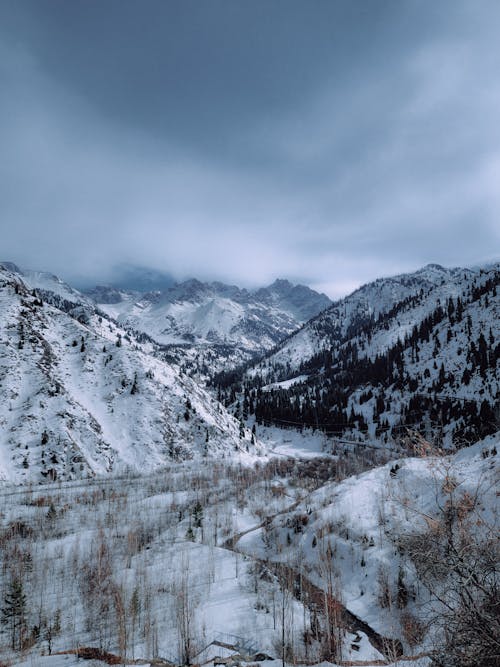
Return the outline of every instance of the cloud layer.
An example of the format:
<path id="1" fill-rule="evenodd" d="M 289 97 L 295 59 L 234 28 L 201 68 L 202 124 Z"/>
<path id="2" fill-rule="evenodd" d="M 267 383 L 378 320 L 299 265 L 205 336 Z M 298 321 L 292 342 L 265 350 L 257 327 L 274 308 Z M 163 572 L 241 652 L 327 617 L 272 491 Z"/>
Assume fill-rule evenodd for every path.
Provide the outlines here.
<path id="1" fill-rule="evenodd" d="M 4 92 L 0 113 L 0 223 L 3 257 L 30 267 L 49 269 L 75 281 L 91 275 L 104 281 L 114 265 L 126 261 L 163 269 L 180 278 L 192 275 L 257 286 L 280 276 L 312 284 L 336 296 L 369 279 L 435 262 L 451 265 L 470 264 L 496 258 L 500 244 L 500 132 L 498 120 L 500 108 L 500 50 L 495 29 L 500 17 L 499 3 L 443 2 L 436 8 L 417 2 L 196 2 L 37 2 L 0 3 L 0 84 Z"/>

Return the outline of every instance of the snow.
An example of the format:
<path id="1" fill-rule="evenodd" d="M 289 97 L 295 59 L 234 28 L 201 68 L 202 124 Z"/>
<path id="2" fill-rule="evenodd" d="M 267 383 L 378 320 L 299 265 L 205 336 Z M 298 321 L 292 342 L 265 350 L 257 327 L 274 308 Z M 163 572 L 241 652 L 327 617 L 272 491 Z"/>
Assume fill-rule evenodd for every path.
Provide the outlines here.
<path id="1" fill-rule="evenodd" d="M 198 662 L 212 664 L 215 657 L 237 653 L 215 642 L 231 637 L 278 659 L 281 648 L 280 605 L 285 609 L 287 641 L 300 659 L 320 646 L 306 647 L 301 639 L 312 626 L 312 610 L 292 594 L 294 583 L 279 585 L 277 564 L 285 565 L 323 591 L 333 582 L 333 594 L 342 606 L 381 635 L 402 640 L 407 658 L 428 650 L 432 636 L 413 647 L 408 646 L 397 605 L 381 606 L 381 575 L 394 593 L 401 571 L 412 596 L 407 609 L 419 619 L 431 596 L 418 579 L 416 569 L 399 545 L 407 536 L 424 531 L 448 500 L 451 487 L 459 499 L 479 492 L 473 516 L 476 534 L 498 522 L 498 434 L 449 456 L 398 459 L 336 482 L 336 466 L 353 460 L 354 454 L 332 454 L 334 440 L 317 431 L 257 426 L 257 442 L 253 445 L 249 428 L 240 436 L 240 425 L 226 409 L 175 364 L 167 362 L 151 339 L 144 342 L 122 324 L 179 342 L 189 333 L 196 339 L 182 354 L 186 366 L 207 359 L 212 371 L 219 363 L 209 350 L 214 338 L 246 347 L 272 341 L 273 335 L 246 331 L 241 322 L 259 322 L 263 312 L 277 332 L 298 324 L 283 308 L 283 295 L 291 286 L 279 283 L 257 303 L 237 288 L 188 282 L 169 299 L 163 293 L 125 296 L 122 302 L 106 305 L 108 316 L 54 276 L 6 267 L 0 269 L 0 588 L 4 596 L 12 574 L 22 576 L 29 602 L 30 628 L 41 616 L 51 620 L 60 609 L 61 629 L 53 641 L 54 656 L 42 655 L 49 650 L 43 632 L 26 654 L 13 656 L 8 647 L 8 629 L 0 625 L 0 659 L 16 665 L 70 667 L 80 663 L 73 654 L 55 655 L 82 646 L 105 645 L 111 652 L 119 653 L 117 599 L 129 610 L 134 590 L 139 590 L 141 610 L 135 627 L 125 613 L 129 642 L 127 654 L 151 664 L 155 655 L 179 662 L 179 605 L 189 599 Z M 377 326 L 360 353 L 372 357 L 402 337 L 441 300 L 464 293 L 480 272 L 429 266 L 414 274 L 376 281 L 331 307 L 283 343 L 277 353 L 257 369 L 265 374 L 273 363 L 291 364 L 286 379 L 270 382 L 264 389 L 287 389 L 308 379 L 297 370 L 303 361 L 333 340 L 325 338 L 322 323 L 334 326 L 338 344 L 356 318 L 388 312 L 398 300 L 425 289 L 422 300 L 392 318 L 389 327 Z M 450 341 L 444 323 L 434 329 L 441 346 L 433 356 L 433 342 L 421 345 L 419 362 L 405 358 L 408 373 L 430 372 L 421 389 L 428 390 L 437 372 L 433 365 L 446 360 L 456 374 L 464 369 L 459 349 L 465 345 L 464 323 L 458 324 Z M 364 632 L 344 632 L 341 658 L 368 664 L 384 658 Z M 491 329 L 498 336 L 499 308 L 497 296 L 488 304 L 473 302 L 467 307 L 473 338 Z M 495 397 L 499 381 L 491 369 L 481 381 L 477 375 L 454 391 L 462 398 Z M 352 392 L 348 402 L 370 422 L 375 398 L 361 402 L 362 388 Z M 406 393 L 392 388 L 393 412 L 385 415 L 390 422 L 404 403 Z M 86 308 L 83 319 L 67 309 L 55 296 Z M 98 555 L 109 554 L 109 570 L 96 568 Z M 114 594 L 102 608 L 95 605 L 100 592 Z M 430 663 L 424 656 L 410 662 L 421 667 Z M 33 288 L 45 295 L 41 306 Z M 278 667 L 280 659 L 261 663 Z"/>
<path id="2" fill-rule="evenodd" d="M 252 444 L 249 430 L 240 438 L 238 422 L 203 389 L 172 366 L 152 355 L 126 332 L 113 322 L 95 314 L 84 324 L 49 304 L 38 305 L 29 291 L 15 286 L 19 278 L 4 271 L 0 275 L 4 282 L 0 286 L 0 339 L 3 343 L 0 358 L 0 475 L 5 479 L 41 481 L 50 469 L 65 477 L 84 477 L 128 470 L 145 471 L 164 465 L 174 458 L 210 456 L 231 456 L 251 461 L 262 452 L 261 446 Z"/>
<path id="3" fill-rule="evenodd" d="M 192 357 L 190 366 L 197 365 L 204 366 L 208 363 L 214 373 L 237 365 L 269 350 L 282 339 L 297 330 L 309 317 L 318 313 L 330 303 L 329 299 L 303 286 L 294 286 L 284 281 L 278 281 L 271 286 L 252 292 L 219 283 L 202 283 L 192 279 L 161 292 L 143 294 L 120 292 L 121 301 L 114 303 L 99 303 L 99 308 L 122 325 L 147 334 L 158 343 L 169 348 L 169 354 L 178 354 L 181 360 L 186 352 Z"/>
<path id="4" fill-rule="evenodd" d="M 301 432 L 292 428 L 287 429 L 276 427 L 260 425 L 256 427 L 259 440 L 264 444 L 268 455 L 275 455 L 284 457 L 301 458 L 311 458 L 328 456 L 327 452 L 330 450 L 332 442 L 330 438 L 320 431 L 313 431 L 310 429 L 303 429 Z"/>
<path id="5" fill-rule="evenodd" d="M 481 520 L 494 525 L 498 523 L 498 502 L 495 493 L 500 468 L 496 457 L 484 457 L 482 452 L 499 448 L 500 440 L 497 436 L 489 438 L 450 457 L 410 458 L 392 462 L 382 467 L 351 477 L 340 483 L 328 483 L 310 494 L 293 510 L 296 515 L 306 514 L 311 517 L 304 531 L 292 536 L 292 543 L 287 546 L 286 535 L 291 533 L 286 516 L 277 516 L 266 530 L 280 547 L 272 553 L 267 547 L 263 528 L 248 532 L 239 540 L 237 548 L 244 553 L 283 562 L 295 558 L 297 553 L 313 581 L 320 586 L 324 576 L 322 560 L 325 544 L 329 543 L 334 552 L 340 587 L 345 606 L 381 634 L 391 627 L 391 634 L 399 636 L 399 622 L 393 610 L 382 610 L 378 603 L 378 585 L 380 568 L 387 568 L 390 580 L 397 578 L 399 563 L 407 567 L 394 550 L 398 536 L 403 536 L 426 528 L 426 518 L 437 514 L 446 501 L 443 485 L 446 479 L 453 477 L 461 495 L 467 492 L 473 497 L 478 484 L 481 491 Z M 321 535 L 323 546 L 312 547 L 313 537 Z M 401 467 L 393 477 L 390 471 L 396 463 Z M 408 581 L 411 581 L 411 570 L 407 570 Z"/>
<path id="6" fill-rule="evenodd" d="M 272 389 L 282 388 L 287 389 L 295 384 L 300 383 L 307 379 L 309 377 L 306 375 L 300 375 L 281 382 L 278 382 L 263 386 L 262 389 L 264 391 L 268 391 Z"/>
<path id="7" fill-rule="evenodd" d="M 423 291 L 424 297 L 416 307 L 398 312 L 388 331 L 382 326 L 366 348 L 365 354 L 372 358 L 378 353 L 383 351 L 410 332 L 414 325 L 435 309 L 438 304 L 445 305 L 447 298 L 461 296 L 467 290 L 474 279 L 482 279 L 482 269 L 445 269 L 436 265 L 430 265 L 414 273 L 379 279 L 362 287 L 343 299 L 334 303 L 331 307 L 309 322 L 296 333 L 283 342 L 261 365 L 249 370 L 249 375 L 254 375 L 257 371 L 266 377 L 266 371 L 270 366 L 283 367 L 289 366 L 293 374 L 302 363 L 323 349 L 330 349 L 334 340 L 341 341 L 352 325 L 371 316 L 376 319 L 381 315 L 388 312 L 396 304 Z M 492 316 L 488 321 L 494 325 L 496 317 Z M 325 336 L 325 330 L 336 333 Z M 492 272 L 498 264 L 488 269 Z"/>
<path id="8" fill-rule="evenodd" d="M 500 293 L 492 288 L 480 298 L 473 297 L 474 289 L 492 279 L 499 264 L 487 270 L 445 269 L 432 265 L 413 274 L 378 280 L 361 288 L 309 322 L 299 331 L 287 339 L 270 355 L 247 370 L 244 376 L 256 386 L 263 382 L 265 391 L 291 389 L 292 400 L 302 401 L 308 394 L 310 399 L 330 383 L 343 385 L 345 381 L 339 366 L 342 353 L 355 346 L 358 359 L 374 360 L 400 341 L 403 345 L 402 353 L 403 373 L 398 382 L 388 376 L 381 381 L 356 379 L 354 386 L 348 387 L 346 418 L 353 412 L 364 417 L 367 427 L 365 434 L 348 425 L 344 429 L 347 438 L 385 444 L 401 434 L 401 423 L 414 428 L 449 451 L 480 436 L 477 432 L 470 434 L 470 416 L 460 414 L 460 405 L 471 408 L 477 413 L 483 400 L 494 409 L 500 389 L 497 348 L 500 337 Z M 419 394 L 434 395 L 437 400 L 450 398 L 454 406 L 444 423 L 417 415 L 412 423 L 409 401 Z M 410 334 L 440 306 L 446 315 L 431 325 L 428 341 L 421 335 L 413 346 L 407 340 Z M 482 335 L 487 338 L 489 360 L 488 368 L 481 370 L 469 353 Z M 316 360 L 309 376 L 302 370 L 322 350 L 330 352 L 332 369 L 322 369 Z M 449 318 L 446 309 L 449 298 L 461 299 L 463 313 L 460 318 L 452 312 Z M 379 397 L 387 408 L 379 415 L 375 412 Z M 383 319 L 366 324 L 368 317 L 385 314 Z M 466 368 L 470 377 L 461 381 Z"/>
<path id="9" fill-rule="evenodd" d="M 210 465 L 203 468 L 198 464 L 184 464 L 156 476 L 124 480 L 89 481 L 85 486 L 80 483 L 49 484 L 41 489 L 27 487 L 17 494 L 6 488 L 2 496 L 5 523 L 12 520 L 25 522 L 37 531 L 33 574 L 26 577 L 26 590 L 31 600 L 34 594 L 28 586 L 39 587 L 45 615 L 53 614 L 56 607 L 61 609 L 62 632 L 54 639 L 54 653 L 74 647 L 95 645 L 95 628 L 100 621 L 96 616 L 91 627 L 85 626 L 85 597 L 83 593 L 85 565 L 91 562 L 97 545 L 102 542 L 104 551 L 112 555 L 113 576 L 125 599 L 129 600 L 134 586 L 140 586 L 142 605 L 148 605 L 156 629 L 157 655 L 177 659 L 177 636 L 175 606 L 185 579 L 194 611 L 193 632 L 200 650 L 223 633 L 240 637 L 259 651 L 273 655 L 280 632 L 270 608 L 274 588 L 272 582 L 255 582 L 251 567 L 253 561 L 246 556 L 214 545 L 211 531 L 218 533 L 224 528 L 225 518 L 233 509 L 233 495 L 238 491 L 229 485 L 225 476 L 216 478 Z M 203 504 L 203 529 L 194 527 L 194 541 L 185 540 L 186 530 L 191 523 L 190 512 L 200 492 L 200 482 L 205 478 L 211 482 L 212 504 Z M 291 632 L 298 642 L 305 614 L 299 601 L 290 599 Z M 136 657 L 151 655 L 151 646 L 137 633 L 133 651 Z M 134 543 L 129 537 L 142 529 L 148 537 L 145 546 L 126 552 Z M 243 517 L 234 521 L 241 527 L 248 526 L 251 520 L 247 510 L 237 510 Z M 47 507 L 51 502 L 56 507 L 57 517 L 47 524 Z M 50 576 L 45 580 L 39 578 L 38 568 L 49 568 Z M 56 657 L 59 664 L 73 664 L 68 657 Z M 117 653 L 117 645 L 108 642 L 105 649 Z M 161 490 L 165 484 L 173 489 L 167 493 Z M 37 650 L 47 647 L 42 640 Z M 39 659 L 33 651 L 31 662 Z M 46 658 L 40 658 L 42 665 L 47 663 Z"/>
<path id="10" fill-rule="evenodd" d="M 47 655 L 43 656 L 35 655 L 30 655 L 27 659 L 15 663 L 17 667 L 82 667 L 82 664 L 86 665 L 88 667 L 103 667 L 108 663 L 98 660 L 87 660 L 83 663 L 75 654 L 66 654 L 64 655 Z M 127 662 L 124 667 L 132 667 L 132 663 Z M 142 663 L 143 667 L 150 667 L 150 663 Z"/>

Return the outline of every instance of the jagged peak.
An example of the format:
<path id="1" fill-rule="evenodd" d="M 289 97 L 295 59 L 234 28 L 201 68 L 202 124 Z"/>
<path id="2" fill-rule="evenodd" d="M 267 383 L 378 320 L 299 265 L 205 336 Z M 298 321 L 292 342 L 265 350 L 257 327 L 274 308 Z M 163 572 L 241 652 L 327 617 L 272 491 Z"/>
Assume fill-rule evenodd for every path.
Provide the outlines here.
<path id="1" fill-rule="evenodd" d="M 278 278 L 268 287 L 271 288 L 292 288 L 296 286 L 287 279 L 282 278 Z"/>

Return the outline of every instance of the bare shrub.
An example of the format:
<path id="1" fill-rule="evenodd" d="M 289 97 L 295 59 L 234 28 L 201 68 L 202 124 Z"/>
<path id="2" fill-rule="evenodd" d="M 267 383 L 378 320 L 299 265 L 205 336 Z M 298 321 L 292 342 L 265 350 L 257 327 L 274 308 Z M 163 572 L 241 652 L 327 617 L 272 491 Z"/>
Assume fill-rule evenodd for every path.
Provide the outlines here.
<path id="1" fill-rule="evenodd" d="M 413 562 L 419 578 L 428 589 L 431 596 L 431 605 L 425 620 L 436 629 L 433 661 L 440 667 L 451 667 L 457 665 L 464 667 L 497 667 L 500 650 L 500 596 L 498 576 L 499 548 L 496 527 L 485 522 L 478 513 L 472 512 L 477 503 L 478 493 L 457 495 L 455 484 L 447 484 L 449 495 L 435 520 L 428 523 L 427 532 L 411 536 L 404 541 L 403 547 Z"/>
<path id="2" fill-rule="evenodd" d="M 426 631 L 426 625 L 411 612 L 406 610 L 401 613 L 400 619 L 403 636 L 408 645 L 412 648 L 421 643 L 425 637 Z"/>

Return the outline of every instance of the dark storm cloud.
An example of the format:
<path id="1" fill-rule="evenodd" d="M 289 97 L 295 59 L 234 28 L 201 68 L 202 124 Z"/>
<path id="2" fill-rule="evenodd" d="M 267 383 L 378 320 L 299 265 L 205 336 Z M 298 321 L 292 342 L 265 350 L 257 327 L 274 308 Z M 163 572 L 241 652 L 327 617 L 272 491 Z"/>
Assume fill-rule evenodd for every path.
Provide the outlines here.
<path id="1" fill-rule="evenodd" d="M 344 292 L 365 280 L 432 261 L 453 264 L 478 262 L 499 254 L 500 150 L 497 116 L 500 109 L 500 53 L 496 38 L 500 6 L 492 2 L 261 2 L 156 2 L 27 0 L 19 3 L 0 1 L 0 74 L 3 93 L 0 109 L 0 219 L 3 257 L 78 279 L 90 271 L 102 280 L 113 265 L 125 261 L 161 267 L 180 277 L 190 274 L 255 285 L 283 275 L 320 286 L 332 294 Z"/>

